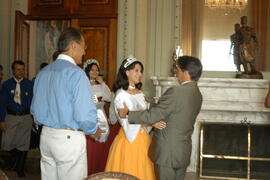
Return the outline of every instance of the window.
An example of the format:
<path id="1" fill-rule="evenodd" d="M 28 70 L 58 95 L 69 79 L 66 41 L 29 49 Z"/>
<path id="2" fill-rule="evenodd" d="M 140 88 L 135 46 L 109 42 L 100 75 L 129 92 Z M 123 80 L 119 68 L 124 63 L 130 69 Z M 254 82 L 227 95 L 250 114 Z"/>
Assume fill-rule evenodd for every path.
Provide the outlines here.
<path id="1" fill-rule="evenodd" d="M 229 54 L 231 45 L 230 40 L 203 40 L 202 43 L 202 62 L 204 70 L 209 71 L 236 71 L 236 68 L 233 61 L 233 55 Z"/>

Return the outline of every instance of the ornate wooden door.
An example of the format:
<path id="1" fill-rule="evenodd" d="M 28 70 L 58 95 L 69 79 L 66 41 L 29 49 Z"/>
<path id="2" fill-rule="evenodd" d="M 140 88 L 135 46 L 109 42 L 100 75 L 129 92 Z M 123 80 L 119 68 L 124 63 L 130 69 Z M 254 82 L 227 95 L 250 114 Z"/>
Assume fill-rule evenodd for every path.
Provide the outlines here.
<path id="1" fill-rule="evenodd" d="M 93 58 L 99 61 L 100 65 L 100 69 L 105 72 L 104 78 L 109 87 L 112 87 L 115 79 L 116 65 L 116 51 L 117 29 L 116 18 L 102 18 L 98 19 L 92 18 L 90 19 L 76 19 L 71 21 L 71 26 L 81 29 L 84 33 L 84 36 L 87 47 L 86 54 L 84 58 L 83 62 L 88 59 Z"/>
<path id="2" fill-rule="evenodd" d="M 16 11 L 15 14 L 15 46 L 14 53 L 15 51 L 14 58 L 16 60 L 22 60 L 25 64 L 26 72 L 26 76 L 28 79 L 29 75 L 29 33 L 30 27 L 26 17 L 22 12 L 18 11 Z"/>

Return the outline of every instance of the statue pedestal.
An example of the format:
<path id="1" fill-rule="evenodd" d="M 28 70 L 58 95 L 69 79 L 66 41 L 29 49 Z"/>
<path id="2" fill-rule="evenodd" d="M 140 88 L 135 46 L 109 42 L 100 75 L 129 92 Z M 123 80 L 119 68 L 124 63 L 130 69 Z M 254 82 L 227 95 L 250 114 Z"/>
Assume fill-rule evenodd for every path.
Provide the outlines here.
<path id="1" fill-rule="evenodd" d="M 261 72 L 257 72 L 253 74 L 240 73 L 242 74 L 236 74 L 236 78 L 243 79 L 263 79 L 263 76 Z"/>

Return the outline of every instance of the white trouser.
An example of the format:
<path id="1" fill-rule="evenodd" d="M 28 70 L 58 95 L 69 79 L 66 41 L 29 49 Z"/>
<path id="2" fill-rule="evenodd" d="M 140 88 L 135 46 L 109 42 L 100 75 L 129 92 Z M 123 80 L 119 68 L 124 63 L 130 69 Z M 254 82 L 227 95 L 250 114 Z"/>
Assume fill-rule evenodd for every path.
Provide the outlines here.
<path id="1" fill-rule="evenodd" d="M 48 127 L 43 126 L 40 142 L 41 160 L 41 174 L 42 180 L 81 180 L 87 177 L 87 165 L 86 144 L 86 140 L 85 136 L 83 132 L 70 130 L 60 129 L 56 129 Z"/>

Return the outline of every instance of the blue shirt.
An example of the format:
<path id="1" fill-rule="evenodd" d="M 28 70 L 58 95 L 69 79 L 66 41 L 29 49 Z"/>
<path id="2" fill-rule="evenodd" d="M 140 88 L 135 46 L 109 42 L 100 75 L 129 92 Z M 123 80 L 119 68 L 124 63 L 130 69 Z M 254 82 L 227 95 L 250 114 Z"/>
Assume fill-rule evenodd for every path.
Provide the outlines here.
<path id="1" fill-rule="evenodd" d="M 21 104 L 16 103 L 14 100 L 15 91 L 17 82 L 16 82 L 14 78 L 10 78 L 2 84 L 2 87 L 0 93 L 0 122 L 1 122 L 5 121 L 6 111 L 9 110 L 15 112 L 26 112 L 30 110 L 30 108 L 33 92 L 33 82 L 27 79 L 23 79 L 20 83 L 20 87 L 21 95 L 20 93 L 21 100 Z"/>
<path id="2" fill-rule="evenodd" d="M 31 108 L 31 112 L 34 117 L 35 123 L 58 129 L 70 128 L 75 130 L 79 129 L 83 130 L 85 134 L 94 134 L 97 129 L 97 114 L 95 105 L 92 100 L 92 91 L 87 77 L 84 71 L 76 65 L 71 57 L 61 54 L 56 61 L 44 68 L 36 77 L 34 85 L 33 98 Z"/>

